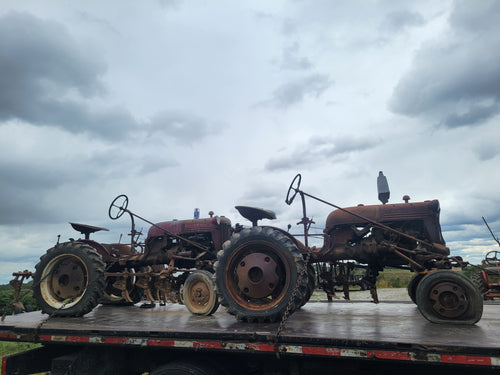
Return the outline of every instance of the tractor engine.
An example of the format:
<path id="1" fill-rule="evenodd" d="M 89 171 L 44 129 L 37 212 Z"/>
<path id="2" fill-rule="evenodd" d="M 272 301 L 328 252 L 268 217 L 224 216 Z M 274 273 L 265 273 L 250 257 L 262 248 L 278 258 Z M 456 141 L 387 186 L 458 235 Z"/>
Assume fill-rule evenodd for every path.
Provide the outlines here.
<path id="1" fill-rule="evenodd" d="M 439 221 L 440 206 L 437 200 L 423 202 L 376 205 L 350 207 L 343 210 L 338 209 L 330 213 L 327 218 L 324 233 L 325 244 L 320 252 L 322 259 L 330 261 L 345 260 L 355 260 L 360 263 L 370 264 L 376 258 L 378 263 L 390 266 L 397 266 L 409 263 L 405 259 L 395 253 L 393 249 L 403 248 L 408 251 L 417 250 L 426 250 L 436 252 L 444 256 L 449 256 L 449 251 L 442 236 Z M 398 235 L 399 231 L 407 236 Z M 394 230 L 394 231 L 387 230 L 384 226 Z M 373 223 L 379 223 L 383 226 L 378 226 Z"/>
<path id="2" fill-rule="evenodd" d="M 147 234 L 145 253 L 146 259 L 154 264 L 167 264 L 173 261 L 177 268 L 190 268 L 205 269 L 213 271 L 212 266 L 216 258 L 217 250 L 222 248 L 222 244 L 229 239 L 232 233 L 231 221 L 224 217 L 214 217 L 212 212 L 211 217 L 202 219 L 178 220 L 169 221 L 158 223 L 151 227 Z M 169 235 L 168 233 L 176 235 L 176 237 Z M 184 237 L 187 241 L 180 239 Z M 196 247 L 193 243 L 200 245 Z"/>

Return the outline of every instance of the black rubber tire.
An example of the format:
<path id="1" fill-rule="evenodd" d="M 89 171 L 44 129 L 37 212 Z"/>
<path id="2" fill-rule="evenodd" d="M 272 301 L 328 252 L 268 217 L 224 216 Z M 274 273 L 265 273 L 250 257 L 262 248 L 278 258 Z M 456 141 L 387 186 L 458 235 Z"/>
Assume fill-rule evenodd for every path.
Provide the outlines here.
<path id="1" fill-rule="evenodd" d="M 416 297 L 416 293 L 418 285 L 422 279 L 425 275 L 426 274 L 422 274 L 416 273 L 410 280 L 407 286 L 407 291 L 409 296 L 413 303 L 417 304 Z"/>
<path id="2" fill-rule="evenodd" d="M 192 314 L 205 316 L 212 315 L 217 309 L 219 305 L 218 297 L 215 291 L 215 284 L 213 280 L 213 276 L 210 272 L 203 270 L 197 270 L 189 275 L 184 283 L 183 292 L 183 303 Z"/>
<path id="3" fill-rule="evenodd" d="M 474 274 L 471 276 L 471 280 L 478 289 L 482 296 L 483 296 L 483 300 L 486 300 L 486 293 L 488 290 L 485 281 L 483 277 L 483 273 L 479 271 L 479 273 Z"/>
<path id="4" fill-rule="evenodd" d="M 474 324 L 480 320 L 483 312 L 483 303 L 482 296 L 471 280 L 460 273 L 448 270 L 438 270 L 425 275 L 418 285 L 416 297 L 418 309 L 425 318 L 433 323 L 470 324 Z"/>
<path id="5" fill-rule="evenodd" d="M 306 291 L 301 302 L 300 307 L 304 306 L 310 299 L 316 287 L 316 275 L 314 267 L 310 264 L 308 264 L 307 267 L 307 281 L 308 279 L 307 287 Z"/>
<path id="6" fill-rule="evenodd" d="M 101 257 L 94 248 L 84 243 L 73 241 L 59 244 L 49 250 L 40 258 L 40 262 L 35 267 L 35 274 L 33 278 L 33 295 L 42 312 L 56 316 L 82 316 L 91 311 L 98 303 L 104 292 L 105 284 L 104 270 L 105 265 Z M 72 272 L 71 278 L 68 272 Z"/>
<path id="7" fill-rule="evenodd" d="M 184 360 L 179 360 L 167 364 L 157 368 L 150 372 L 149 375 L 220 375 L 220 372 L 210 364 L 199 361 L 194 360 L 190 361 Z"/>
<path id="8" fill-rule="evenodd" d="M 224 243 L 223 249 L 219 251 L 215 267 L 217 292 L 220 296 L 220 303 L 225 306 L 230 314 L 235 315 L 238 320 L 250 322 L 275 322 L 281 319 L 290 304 L 289 314 L 294 312 L 300 306 L 307 291 L 308 278 L 305 273 L 298 283 L 300 273 L 305 267 L 305 262 L 296 244 L 286 235 L 277 229 L 269 227 L 251 227 L 243 230 Z M 274 275 L 262 271 L 262 278 L 264 287 L 269 286 L 270 292 L 263 296 L 256 296 L 242 290 L 238 286 L 239 279 L 237 273 L 244 260 L 253 256 L 262 257 L 271 264 Z M 254 266 L 248 270 L 248 279 L 252 278 L 251 271 L 255 268 L 259 268 Z M 268 283 L 269 278 L 275 278 L 276 282 Z M 295 288 L 295 295 L 291 301 Z"/>

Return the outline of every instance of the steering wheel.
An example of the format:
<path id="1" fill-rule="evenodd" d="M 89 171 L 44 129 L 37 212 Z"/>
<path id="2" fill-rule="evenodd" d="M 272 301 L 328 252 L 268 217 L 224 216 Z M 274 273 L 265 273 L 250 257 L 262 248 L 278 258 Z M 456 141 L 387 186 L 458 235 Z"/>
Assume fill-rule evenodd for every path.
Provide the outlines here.
<path id="1" fill-rule="evenodd" d="M 498 257 L 498 256 L 500 253 L 499 251 L 493 250 L 495 251 L 491 251 L 486 254 L 485 259 L 486 263 L 491 264 L 495 264 L 500 262 L 500 260 Z"/>
<path id="2" fill-rule="evenodd" d="M 126 212 L 128 205 L 128 197 L 124 194 L 117 196 L 112 202 L 108 211 L 108 216 L 113 220 L 115 220 L 119 218 Z M 119 210 L 113 210 L 113 208 L 117 208 Z M 112 211 L 117 211 L 115 212 Z"/>
<path id="3" fill-rule="evenodd" d="M 299 191 L 299 189 L 301 182 L 301 174 L 297 174 L 292 181 L 289 187 L 285 200 L 286 204 L 291 205 L 296 196 Z M 293 186 L 296 185 L 295 187 Z"/>

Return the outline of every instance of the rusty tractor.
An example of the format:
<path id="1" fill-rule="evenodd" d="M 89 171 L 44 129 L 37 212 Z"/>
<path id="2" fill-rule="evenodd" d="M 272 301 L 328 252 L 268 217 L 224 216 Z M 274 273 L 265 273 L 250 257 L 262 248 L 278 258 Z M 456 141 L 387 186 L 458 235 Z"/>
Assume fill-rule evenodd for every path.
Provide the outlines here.
<path id="1" fill-rule="evenodd" d="M 500 251 L 492 250 L 487 253 L 485 257 L 481 262 L 480 271 L 472 275 L 471 278 L 483 296 L 484 300 L 492 300 L 495 298 L 500 298 Z M 493 238 L 500 247 L 500 241 L 493 233 L 485 218 L 483 216 L 482 218 Z"/>
<path id="2" fill-rule="evenodd" d="M 128 197 L 120 194 L 111 204 L 108 211 L 109 217 L 114 220 L 119 218 L 126 212 L 130 215 L 131 223 L 130 244 L 116 243 L 107 244 L 97 242 L 89 238 L 92 233 L 108 229 L 87 225 L 72 223 L 73 228 L 81 233 L 84 238 L 56 244 L 43 255 L 35 268 L 34 274 L 23 272 L 14 274 L 19 281 L 13 284 L 18 285 L 27 277 L 33 276 L 33 294 L 43 312 L 48 314 L 60 316 L 81 316 L 89 312 L 99 303 L 131 304 L 146 301 L 143 306 L 151 306 L 158 302 L 162 303 L 171 302 L 183 303 L 192 313 L 200 315 L 211 315 L 219 305 L 212 276 L 217 251 L 222 248 L 222 243 L 229 239 L 233 230 L 229 219 L 209 213 L 210 217 L 152 223 L 128 210 Z M 150 228 L 144 241 L 140 242 L 141 232 L 136 230 L 134 218 L 138 218 L 150 224 Z"/>
<path id="3" fill-rule="evenodd" d="M 481 319 L 483 308 L 482 297 L 472 281 L 453 269 L 464 267 L 467 263 L 459 257 L 451 257 L 442 235 L 439 220 L 440 208 L 438 200 L 410 203 L 408 195 L 404 197 L 405 203 L 395 204 L 386 204 L 390 194 L 385 176 L 380 172 L 378 181 L 379 197 L 383 204 L 342 208 L 300 190 L 301 174 L 296 175 L 288 189 L 285 201 L 290 206 L 297 195 L 301 196 L 303 216 L 298 224 L 303 226 L 304 242 L 284 230 L 269 226 L 258 226 L 257 221 L 264 217 L 265 212 L 250 209 L 245 215 L 254 225 L 250 228 L 242 229 L 225 242 L 215 264 L 215 281 L 221 304 L 239 320 L 251 322 L 284 322 L 288 316 L 307 302 L 315 286 L 316 274 L 312 264 L 321 263 L 321 285 L 330 296 L 333 292 L 334 285 L 345 283 L 344 291 L 348 291 L 351 269 L 364 268 L 363 283 L 369 287 L 374 303 L 378 302 L 376 283 L 377 274 L 386 267 L 402 268 L 415 273 L 408 287 L 408 293 L 424 317 L 434 323 L 474 324 Z M 322 247 L 309 247 L 308 240 L 312 219 L 308 218 L 306 210 L 306 196 L 335 208 L 327 217 L 323 235 L 324 242 Z"/>
<path id="4" fill-rule="evenodd" d="M 495 250 L 488 252 L 481 263 L 481 270 L 470 277 L 481 293 L 484 300 L 492 300 L 495 298 L 500 298 L 500 252 Z"/>

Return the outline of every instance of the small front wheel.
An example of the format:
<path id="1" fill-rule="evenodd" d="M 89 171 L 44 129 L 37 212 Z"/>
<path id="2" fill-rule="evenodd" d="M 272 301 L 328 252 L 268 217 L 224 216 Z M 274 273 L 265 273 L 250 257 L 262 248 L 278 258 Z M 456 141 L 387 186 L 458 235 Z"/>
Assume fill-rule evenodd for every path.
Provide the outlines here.
<path id="1" fill-rule="evenodd" d="M 457 272 L 446 270 L 437 270 L 423 277 L 417 287 L 416 298 L 418 308 L 424 317 L 432 323 L 474 324 L 480 320 L 483 312 L 483 303 L 481 294 L 470 279 Z"/>
<path id="2" fill-rule="evenodd" d="M 218 298 L 215 292 L 215 284 L 212 278 L 212 274 L 209 271 L 199 270 L 190 274 L 184 283 L 183 294 L 183 302 L 190 312 L 197 315 L 202 315 L 206 316 L 215 313 L 219 305 Z"/>
<path id="3" fill-rule="evenodd" d="M 413 303 L 417 304 L 416 299 L 416 293 L 418 285 L 422 279 L 425 275 L 426 274 L 422 274 L 416 273 L 410 280 L 407 286 L 407 291 L 409 296 Z"/>

